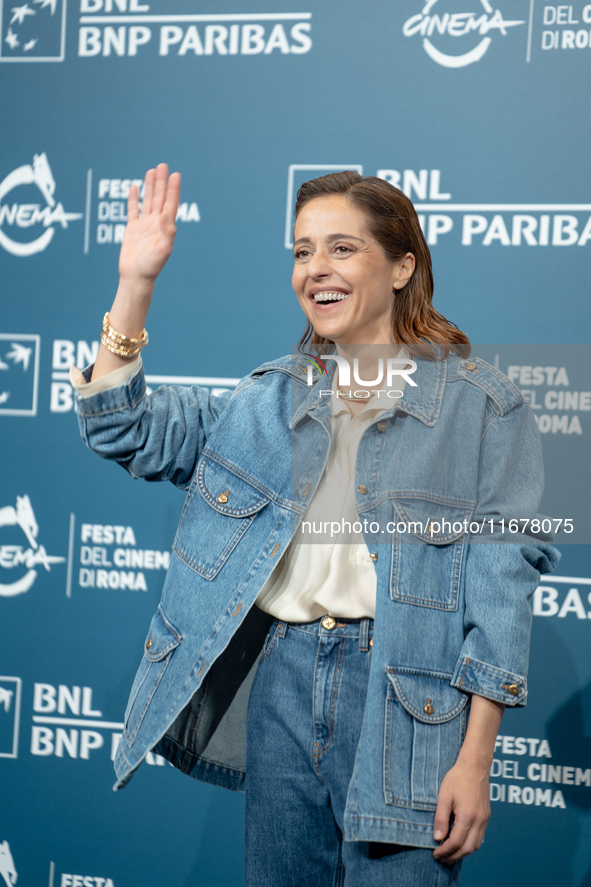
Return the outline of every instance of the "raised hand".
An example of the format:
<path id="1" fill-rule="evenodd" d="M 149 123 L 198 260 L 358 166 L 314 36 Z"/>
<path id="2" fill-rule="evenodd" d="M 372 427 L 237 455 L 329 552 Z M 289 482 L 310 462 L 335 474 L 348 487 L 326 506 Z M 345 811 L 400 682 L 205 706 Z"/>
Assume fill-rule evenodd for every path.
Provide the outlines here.
<path id="1" fill-rule="evenodd" d="M 128 221 L 125 231 L 119 259 L 119 272 L 122 279 L 130 281 L 137 280 L 154 281 L 162 269 L 171 254 L 176 232 L 175 219 L 180 197 L 180 173 L 174 173 L 169 176 L 167 164 L 161 163 L 154 169 L 148 170 L 145 177 L 144 197 L 140 216 L 138 190 L 136 185 L 131 186 L 128 199 Z"/>
<path id="2" fill-rule="evenodd" d="M 180 173 L 168 174 L 168 166 L 162 163 L 146 173 L 143 204 L 140 215 L 138 190 L 135 185 L 130 188 L 128 200 L 128 221 L 125 231 L 119 259 L 120 284 L 109 317 L 112 327 L 123 335 L 135 338 L 140 336 L 145 325 L 156 279 L 172 252 L 176 230 L 175 221 L 180 195 Z M 92 374 L 93 381 L 126 364 L 127 359 L 111 352 L 101 344 Z"/>

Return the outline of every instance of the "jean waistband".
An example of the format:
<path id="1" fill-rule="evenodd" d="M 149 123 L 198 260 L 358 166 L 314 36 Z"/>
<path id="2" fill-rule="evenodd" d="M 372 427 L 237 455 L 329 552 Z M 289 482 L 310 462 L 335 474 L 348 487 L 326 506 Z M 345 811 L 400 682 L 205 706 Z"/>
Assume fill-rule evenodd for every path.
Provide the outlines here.
<path id="1" fill-rule="evenodd" d="M 374 620 L 367 617 L 354 618 L 331 616 L 324 616 L 310 622 L 288 622 L 276 620 L 280 637 L 285 637 L 288 630 L 293 630 L 319 636 L 344 637 L 354 639 L 358 638 L 360 643 L 360 649 L 367 652 L 371 646 L 370 640 L 373 636 Z"/>

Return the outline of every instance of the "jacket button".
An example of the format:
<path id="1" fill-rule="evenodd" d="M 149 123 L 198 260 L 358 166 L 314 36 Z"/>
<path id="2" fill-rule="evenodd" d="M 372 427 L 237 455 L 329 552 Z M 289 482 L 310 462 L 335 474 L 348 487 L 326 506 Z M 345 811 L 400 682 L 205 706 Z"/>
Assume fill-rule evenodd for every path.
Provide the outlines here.
<path id="1" fill-rule="evenodd" d="M 219 503 L 224 504 L 228 502 L 230 489 L 229 491 L 229 489 L 225 491 L 225 492 L 218 495 L 217 500 Z"/>
<path id="2" fill-rule="evenodd" d="M 370 559 L 371 559 L 376 562 L 378 561 L 378 554 L 376 553 L 370 553 L 369 555 Z"/>
<path id="3" fill-rule="evenodd" d="M 515 684 L 510 684 L 512 685 L 502 685 L 504 690 L 505 688 L 511 696 L 516 696 L 519 694 L 520 689 L 519 685 Z"/>
<path id="4" fill-rule="evenodd" d="M 431 536 L 437 535 L 438 531 L 436 528 L 436 523 L 432 520 L 429 524 L 428 529 Z"/>
<path id="5" fill-rule="evenodd" d="M 478 368 L 476 364 L 472 362 L 465 364 L 465 369 L 472 371 L 478 371 Z"/>
<path id="6" fill-rule="evenodd" d="M 332 630 L 336 625 L 336 621 L 332 616 L 327 615 L 320 621 L 323 627 L 328 630 Z"/>
<path id="7" fill-rule="evenodd" d="M 388 425 L 389 424 L 385 421 L 379 421 L 376 426 L 378 431 L 383 433 L 387 429 Z"/>
<path id="8" fill-rule="evenodd" d="M 364 485 L 359 485 L 357 489 L 360 494 L 364 495 L 368 493 L 368 490 L 366 486 Z"/>
<path id="9" fill-rule="evenodd" d="M 153 642 L 153 638 L 150 638 L 146 643 L 146 650 L 150 650 L 152 646 Z"/>
<path id="10" fill-rule="evenodd" d="M 431 699 L 429 697 L 423 709 L 425 713 L 429 715 L 433 714 L 434 710 L 434 709 L 431 703 Z"/>

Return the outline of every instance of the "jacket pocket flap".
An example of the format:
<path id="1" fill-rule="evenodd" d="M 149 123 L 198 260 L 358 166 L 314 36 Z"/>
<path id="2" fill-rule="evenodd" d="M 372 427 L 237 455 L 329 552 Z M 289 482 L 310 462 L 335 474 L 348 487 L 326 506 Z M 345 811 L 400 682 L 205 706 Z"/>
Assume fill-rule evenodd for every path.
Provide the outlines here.
<path id="1" fill-rule="evenodd" d="M 262 489 L 258 489 L 229 468 L 210 458 L 206 457 L 200 461 L 197 474 L 197 484 L 202 495 L 208 503 L 212 507 L 221 514 L 234 517 L 247 517 L 254 514 L 260 510 L 270 501 L 270 497 Z"/>
<path id="2" fill-rule="evenodd" d="M 449 544 L 462 538 L 469 530 L 470 520 L 474 511 L 474 507 L 466 503 L 450 504 L 429 499 L 396 497 L 394 503 L 399 520 L 406 524 L 406 534 L 399 533 L 399 537 L 402 542 L 406 538 L 413 542 L 413 536 L 424 542 L 437 545 Z"/>
<path id="3" fill-rule="evenodd" d="M 408 713 L 421 722 L 429 724 L 443 723 L 452 720 L 464 707 L 468 701 L 469 695 L 458 690 L 450 685 L 451 675 L 443 675 L 437 676 L 432 673 L 428 674 L 404 671 L 388 667 L 387 671 L 388 677 L 398 700 Z"/>
<path id="4" fill-rule="evenodd" d="M 182 642 L 183 636 L 164 615 L 159 607 L 153 618 L 146 639 L 144 646 L 144 652 L 147 659 L 155 662 L 163 659 Z"/>

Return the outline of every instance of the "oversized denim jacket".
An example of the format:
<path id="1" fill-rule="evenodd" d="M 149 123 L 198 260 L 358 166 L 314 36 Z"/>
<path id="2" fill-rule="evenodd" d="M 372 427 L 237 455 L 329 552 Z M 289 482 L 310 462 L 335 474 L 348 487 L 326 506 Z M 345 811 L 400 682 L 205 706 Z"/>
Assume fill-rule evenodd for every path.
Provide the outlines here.
<path id="1" fill-rule="evenodd" d="M 403 399 L 376 419 L 360 438 L 356 465 L 357 509 L 378 577 L 374 640 L 363 724 L 345 811 L 345 840 L 381 841 L 433 848 L 433 818 L 441 779 L 454 763 L 464 738 L 472 692 L 511 706 L 525 704 L 531 617 L 530 599 L 542 573 L 554 571 L 560 555 L 543 535 L 499 535 L 500 521 L 535 516 L 543 490 L 541 443 L 533 415 L 517 389 L 501 372 L 479 359 L 452 356 L 432 362 L 416 357 L 415 388 L 407 384 Z M 330 444 L 330 402 L 320 391 L 330 388 L 330 380 L 315 377 L 312 388 L 305 383 L 308 363 L 289 355 L 261 366 L 242 380 L 234 392 L 213 396 L 201 387 L 163 387 L 148 396 L 141 368 L 126 384 L 77 401 L 83 441 L 103 457 L 118 461 L 135 478 L 171 481 L 187 492 L 160 604 L 147 631 L 143 656 L 126 709 L 124 733 L 114 762 L 120 789 L 150 751 L 154 750 L 192 777 L 235 790 L 243 790 L 245 770 L 245 717 L 251 683 L 261 655 L 273 643 L 272 618 L 254 606 L 256 596 L 297 531 L 323 472 Z M 471 535 L 478 522 L 496 532 Z M 394 532 L 381 532 L 393 520 Z M 442 528 L 434 535 L 432 520 Z"/>

